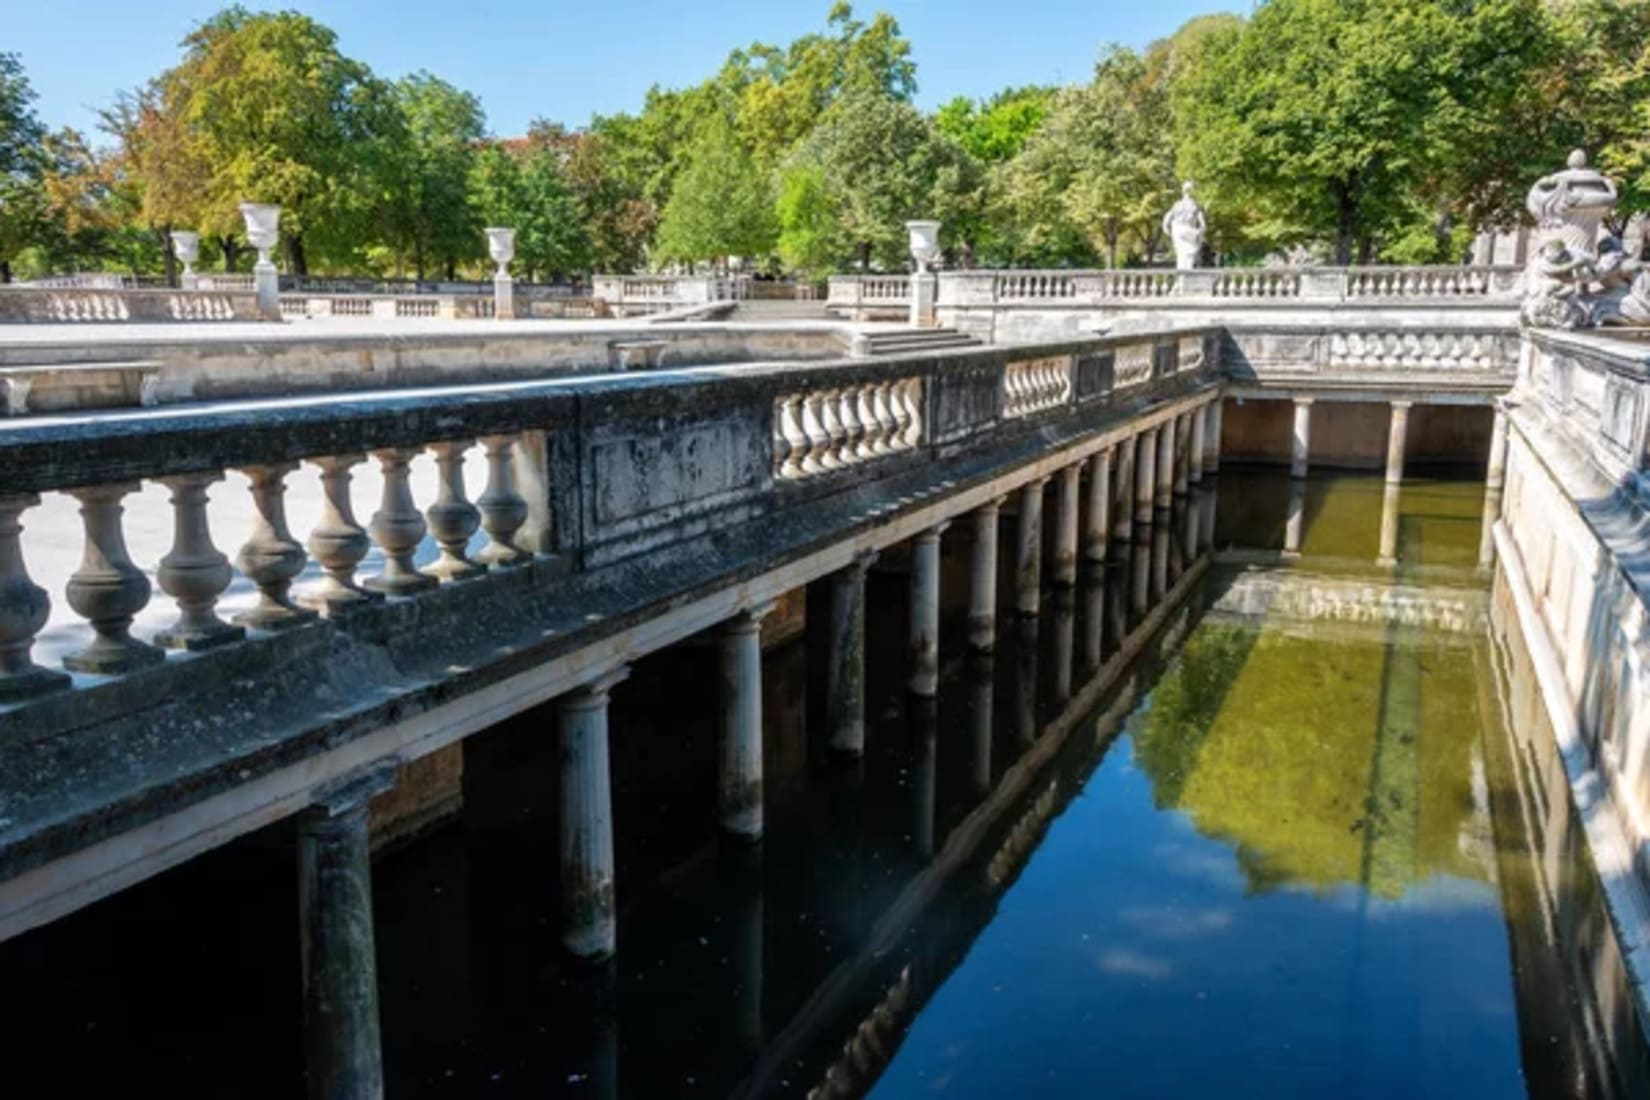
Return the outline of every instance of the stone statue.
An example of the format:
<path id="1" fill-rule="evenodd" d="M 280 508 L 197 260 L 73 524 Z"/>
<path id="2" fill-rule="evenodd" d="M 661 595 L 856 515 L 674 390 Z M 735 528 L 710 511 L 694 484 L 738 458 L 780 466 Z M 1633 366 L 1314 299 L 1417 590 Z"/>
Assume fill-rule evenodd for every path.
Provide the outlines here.
<path id="1" fill-rule="evenodd" d="M 1194 185 L 1190 180 L 1182 183 L 1182 198 L 1175 203 L 1165 215 L 1162 221 L 1162 230 L 1172 240 L 1176 256 L 1176 268 L 1184 270 L 1197 268 L 1206 232 L 1206 217 L 1204 209 L 1192 195 Z"/>
<path id="2" fill-rule="evenodd" d="M 1583 296 L 1594 269 L 1590 256 L 1573 254 L 1561 237 L 1552 236 L 1543 244 L 1526 268 L 1524 297 L 1521 309 L 1521 320 L 1533 327 L 1571 329 L 1590 326 L 1593 322 L 1593 313 Z"/>
<path id="3" fill-rule="evenodd" d="M 1560 238 L 1571 253 L 1591 258 L 1596 255 L 1599 229 L 1604 220 L 1614 209 L 1618 200 L 1617 188 L 1610 180 L 1589 166 L 1586 153 L 1578 148 L 1569 155 L 1566 169 L 1543 177 L 1533 185 L 1527 197 L 1527 208 L 1539 226 L 1541 243 L 1555 237 Z"/>

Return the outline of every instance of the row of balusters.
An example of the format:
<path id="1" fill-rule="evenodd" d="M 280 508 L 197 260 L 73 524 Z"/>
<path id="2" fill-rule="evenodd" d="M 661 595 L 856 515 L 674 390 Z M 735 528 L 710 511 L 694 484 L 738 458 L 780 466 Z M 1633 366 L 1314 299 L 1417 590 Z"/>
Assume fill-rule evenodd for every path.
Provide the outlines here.
<path id="1" fill-rule="evenodd" d="M 794 480 L 862 464 L 867 461 L 916 448 L 923 440 L 922 381 L 919 377 L 895 380 L 859 383 L 844 387 L 786 395 L 776 400 L 773 442 L 775 475 L 781 479 Z"/>
<path id="2" fill-rule="evenodd" d="M 1439 270 L 1427 269 L 1357 271 L 1349 273 L 1347 292 L 1349 297 L 1405 297 L 1484 296 L 1489 292 L 1490 278 L 1487 272 L 1463 268 Z"/>
<path id="3" fill-rule="evenodd" d="M 1019 417 L 1062 406 L 1070 400 L 1072 389 L 1071 370 L 1072 360 L 1068 355 L 1009 363 L 1005 369 L 1003 379 L 1004 398 L 1003 415 L 1008 418 Z"/>
<path id="4" fill-rule="evenodd" d="M 247 630 L 278 630 L 346 613 L 389 597 L 409 597 L 443 584 L 529 563 L 534 555 L 516 543 L 530 509 L 517 487 L 513 463 L 516 435 L 482 437 L 487 469 L 486 489 L 473 503 L 467 498 L 463 477 L 464 455 L 473 440 L 432 443 L 439 483 L 436 500 L 421 514 L 410 489 L 409 463 L 424 447 L 371 451 L 384 474 L 380 506 L 365 528 L 356 521 L 349 492 L 352 468 L 367 460 L 363 454 L 308 458 L 320 472 L 323 511 L 304 545 L 289 530 L 285 507 L 286 479 L 300 464 L 292 462 L 240 468 L 250 481 L 255 525 L 233 564 L 258 587 L 257 604 L 227 623 L 217 615 L 217 603 L 234 576 L 228 558 L 213 545 L 207 517 L 208 489 L 225 476 L 216 470 L 156 478 L 170 490 L 174 522 L 173 544 L 156 571 L 159 585 L 177 603 L 178 619 L 147 643 L 131 635 L 132 620 L 151 600 L 149 577 L 132 562 L 124 539 L 122 499 L 141 488 L 137 481 L 67 489 L 79 502 L 84 532 L 84 557 L 66 585 L 67 605 L 91 625 L 91 642 L 62 659 L 67 671 L 106 675 L 124 674 L 163 661 L 166 649 L 201 650 L 244 639 Z M 67 675 L 32 662 L 33 640 L 49 619 L 50 597 L 28 576 L 20 540 L 22 513 L 41 502 L 35 493 L 0 495 L 0 703 L 67 686 Z M 356 570 L 375 543 L 385 559 L 380 573 L 358 580 Z M 441 549 L 438 559 L 420 570 L 413 557 L 428 532 Z M 316 583 L 295 594 L 292 587 L 312 556 L 325 572 Z M 467 547 L 479 528 L 489 539 L 474 556 Z"/>

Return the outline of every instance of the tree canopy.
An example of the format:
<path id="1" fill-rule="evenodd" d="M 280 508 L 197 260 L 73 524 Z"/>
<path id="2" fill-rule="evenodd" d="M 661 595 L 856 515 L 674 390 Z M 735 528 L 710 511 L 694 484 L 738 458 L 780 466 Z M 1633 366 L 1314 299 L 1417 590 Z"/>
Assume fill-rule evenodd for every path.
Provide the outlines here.
<path id="1" fill-rule="evenodd" d="M 894 18 L 835 0 L 818 28 L 783 44 L 756 42 L 735 49 L 697 85 L 650 88 L 634 111 L 594 117 L 582 128 L 539 119 L 525 135 L 492 135 L 478 98 L 426 71 L 386 79 L 344 52 L 334 32 L 306 14 L 226 8 L 184 35 L 176 64 L 113 100 L 97 136 L 48 130 L 38 116 L 21 57 L 0 52 L 0 276 L 89 267 L 172 274 L 168 232 L 198 229 L 212 245 L 205 263 L 245 268 L 241 201 L 280 202 L 286 269 L 445 277 L 486 274 L 483 224 L 514 225 L 522 271 L 543 278 L 742 257 L 761 267 L 816 279 L 837 270 L 905 268 L 905 220 L 938 217 L 949 259 L 956 263 L 1125 266 L 1163 261 L 1160 218 L 1189 177 L 1209 210 L 1209 249 L 1217 263 L 1253 263 L 1286 251 L 1340 261 L 1457 262 L 1478 230 L 1517 221 L 1528 185 L 1580 145 L 1622 181 L 1622 216 L 1650 205 L 1650 3 L 1616 0 L 1260 0 L 1249 16 L 1204 15 L 1144 49 L 1105 45 L 1089 78 L 1066 86 L 1035 83 L 919 109 L 914 47 Z"/>

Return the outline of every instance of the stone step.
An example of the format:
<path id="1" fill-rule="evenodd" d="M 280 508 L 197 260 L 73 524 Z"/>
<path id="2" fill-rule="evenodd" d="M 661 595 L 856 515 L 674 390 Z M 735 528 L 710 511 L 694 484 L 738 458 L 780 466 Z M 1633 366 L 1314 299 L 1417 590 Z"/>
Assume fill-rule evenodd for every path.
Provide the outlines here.
<path id="1" fill-rule="evenodd" d="M 981 342 L 976 338 L 948 328 L 905 330 L 889 332 L 874 332 L 865 334 L 868 353 L 872 355 L 886 355 L 921 351 L 978 346 Z"/>

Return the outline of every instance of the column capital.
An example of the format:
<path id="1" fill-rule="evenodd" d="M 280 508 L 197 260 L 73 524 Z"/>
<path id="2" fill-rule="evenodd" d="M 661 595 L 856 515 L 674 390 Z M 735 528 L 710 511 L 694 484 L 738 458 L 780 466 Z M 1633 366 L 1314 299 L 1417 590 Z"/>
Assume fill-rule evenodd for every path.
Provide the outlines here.
<path id="1" fill-rule="evenodd" d="M 400 760 L 395 757 L 388 757 L 320 784 L 310 792 L 310 805 L 301 817 L 301 825 L 309 828 L 365 809 L 374 797 L 390 790 L 395 786 Z"/>
<path id="2" fill-rule="evenodd" d="M 741 608 L 723 622 L 722 629 L 729 633 L 741 633 L 759 630 L 762 619 L 775 610 L 778 601 L 771 600 Z"/>
<path id="3" fill-rule="evenodd" d="M 629 665 L 622 665 L 600 675 L 565 694 L 561 699 L 561 706 L 577 710 L 584 710 L 606 705 L 611 689 L 627 679 L 631 670 Z"/>
<path id="4" fill-rule="evenodd" d="M 914 540 L 938 540 L 941 536 L 951 525 L 949 518 L 934 525 L 913 536 Z"/>
<path id="5" fill-rule="evenodd" d="M 1412 399 L 1396 399 L 1389 402 L 1391 409 L 1407 411 L 1414 406 L 1416 402 Z"/>
<path id="6" fill-rule="evenodd" d="M 1296 396 L 1291 399 L 1296 407 L 1309 407 L 1315 403 L 1315 397 L 1311 396 Z"/>

